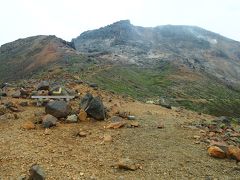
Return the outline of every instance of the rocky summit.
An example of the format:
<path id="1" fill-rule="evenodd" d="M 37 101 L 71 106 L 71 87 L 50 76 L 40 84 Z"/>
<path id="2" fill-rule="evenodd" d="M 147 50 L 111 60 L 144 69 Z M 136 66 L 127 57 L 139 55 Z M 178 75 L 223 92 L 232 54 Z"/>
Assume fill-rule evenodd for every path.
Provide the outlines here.
<path id="1" fill-rule="evenodd" d="M 170 25 L 147 28 L 133 25 L 126 19 L 101 28 L 84 32 L 78 37 L 69 42 L 53 36 L 36 36 L 18 40 L 1 46 L 0 51 L 0 161 L 0 179 L 182 179 L 239 179 L 240 145 L 240 92 L 239 81 L 240 43 L 199 27 L 187 26 L 174 26 Z"/>

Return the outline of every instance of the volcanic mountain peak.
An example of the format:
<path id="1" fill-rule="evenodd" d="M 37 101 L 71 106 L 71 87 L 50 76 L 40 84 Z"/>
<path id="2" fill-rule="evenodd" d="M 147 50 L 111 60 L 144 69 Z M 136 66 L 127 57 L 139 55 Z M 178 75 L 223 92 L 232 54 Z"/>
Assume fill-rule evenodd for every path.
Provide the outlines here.
<path id="1" fill-rule="evenodd" d="M 75 50 L 72 45 L 72 44 L 54 36 L 38 35 L 40 36 L 35 36 L 23 39 L 19 39 L 13 42 L 2 45 L 0 49 L 0 60 L 1 64 L 0 69 L 0 73 L 1 79 L 16 79 L 33 72 L 33 71 L 41 69 L 43 66 L 48 65 L 54 62 L 58 62 L 66 56 L 73 54 L 76 54 Z"/>

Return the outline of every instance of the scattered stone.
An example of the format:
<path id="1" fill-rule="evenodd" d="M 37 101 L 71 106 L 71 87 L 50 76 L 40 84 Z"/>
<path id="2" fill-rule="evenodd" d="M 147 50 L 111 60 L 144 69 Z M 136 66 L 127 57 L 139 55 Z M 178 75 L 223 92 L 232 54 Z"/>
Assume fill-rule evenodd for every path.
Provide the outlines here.
<path id="1" fill-rule="evenodd" d="M 194 135 L 193 138 L 197 140 L 199 140 L 201 137 L 202 136 Z"/>
<path id="2" fill-rule="evenodd" d="M 87 114 L 82 108 L 79 113 L 78 117 L 80 121 L 86 121 L 87 119 Z"/>
<path id="3" fill-rule="evenodd" d="M 213 121 L 215 122 L 220 123 L 226 124 L 224 125 L 230 126 L 231 122 L 230 118 L 225 116 L 221 116 L 217 118 Z"/>
<path id="4" fill-rule="evenodd" d="M 20 91 L 22 97 L 26 97 L 30 95 L 30 92 L 27 90 L 23 88 L 21 88 Z"/>
<path id="5" fill-rule="evenodd" d="M 130 127 L 139 127 L 139 123 L 136 121 L 135 121 L 128 123 L 132 126 Z"/>
<path id="6" fill-rule="evenodd" d="M 28 130 L 35 129 L 35 125 L 32 121 L 28 121 L 24 123 L 21 127 L 26 130 Z"/>
<path id="7" fill-rule="evenodd" d="M 42 90 L 49 90 L 49 82 L 45 81 L 41 81 L 37 86 L 36 90 L 37 88 L 37 91 Z"/>
<path id="8" fill-rule="evenodd" d="M 87 132 L 81 131 L 77 134 L 77 136 L 82 137 L 86 137 L 87 136 Z"/>
<path id="9" fill-rule="evenodd" d="M 108 118 L 109 121 L 114 122 L 119 122 L 124 120 L 120 117 L 116 116 L 112 116 L 109 120 Z"/>
<path id="10" fill-rule="evenodd" d="M 130 112 L 118 112 L 118 114 L 117 112 L 118 116 L 124 118 L 128 118 L 128 117 L 130 114 Z"/>
<path id="11" fill-rule="evenodd" d="M 5 114 L 7 112 L 7 108 L 3 105 L 0 105 L 0 116 Z"/>
<path id="12" fill-rule="evenodd" d="M 45 180 L 46 178 L 45 172 L 44 172 L 43 168 L 42 168 L 38 165 L 36 164 L 34 165 L 30 168 L 29 173 L 30 173 L 29 180 Z"/>
<path id="13" fill-rule="evenodd" d="M 77 115 L 73 114 L 75 115 L 69 115 L 66 120 L 67 123 L 77 123 L 78 119 Z"/>
<path id="14" fill-rule="evenodd" d="M 159 102 L 159 106 L 160 104 L 161 106 L 166 108 L 171 109 L 171 105 L 169 101 L 168 100 L 164 98 L 160 98 Z"/>
<path id="15" fill-rule="evenodd" d="M 96 88 L 98 87 L 98 84 L 94 83 L 90 83 L 89 86 L 89 87 Z"/>
<path id="16" fill-rule="evenodd" d="M 164 124 L 161 122 L 159 122 L 157 126 L 158 129 L 163 129 L 164 128 Z"/>
<path id="17" fill-rule="evenodd" d="M 104 135 L 103 140 L 105 142 L 112 142 L 113 140 L 112 136 L 110 135 Z"/>
<path id="18" fill-rule="evenodd" d="M 21 97 L 21 93 L 20 90 L 18 90 L 16 91 L 12 94 L 13 99 L 14 98 L 20 98 Z"/>
<path id="19" fill-rule="evenodd" d="M 92 94 L 88 93 L 82 98 L 82 99 L 80 103 L 80 107 L 85 110 L 86 113 L 92 117 L 97 120 L 104 120 L 105 118 L 105 109 L 102 102 L 99 97 L 93 97 Z"/>
<path id="20" fill-rule="evenodd" d="M 118 168 L 121 169 L 134 171 L 137 170 L 137 166 L 135 165 L 133 161 L 128 158 L 122 158 L 124 159 L 120 159 L 117 165 Z"/>
<path id="21" fill-rule="evenodd" d="M 216 146 L 210 146 L 208 149 L 208 154 L 213 157 L 218 158 L 225 158 L 226 157 L 226 153 L 220 148 Z"/>
<path id="22" fill-rule="evenodd" d="M 24 107 L 28 106 L 28 102 L 26 101 L 22 101 L 24 102 L 20 102 L 19 105 L 23 107 Z"/>
<path id="23" fill-rule="evenodd" d="M 123 122 L 117 122 L 111 123 L 105 128 L 110 129 L 117 129 L 123 127 L 126 123 L 122 121 Z"/>
<path id="24" fill-rule="evenodd" d="M 65 101 L 61 100 L 54 100 L 56 101 L 51 101 L 47 104 L 45 108 L 45 112 L 48 114 L 50 114 L 56 117 L 57 118 L 64 118 L 66 117 L 71 113 L 72 109 L 69 104 L 68 105 Z"/>
<path id="25" fill-rule="evenodd" d="M 50 130 L 52 129 L 46 128 L 44 132 L 44 135 L 50 135 L 52 131 Z"/>
<path id="26" fill-rule="evenodd" d="M 43 128 L 49 128 L 53 126 L 56 126 L 57 118 L 49 114 L 45 115 L 42 119 L 42 124 Z"/>
<path id="27" fill-rule="evenodd" d="M 0 92 L 0 97 L 6 97 L 8 95 L 4 92 Z"/>
<path id="28" fill-rule="evenodd" d="M 129 120 L 135 120 L 137 118 L 134 116 L 130 115 L 126 118 Z"/>
<path id="29" fill-rule="evenodd" d="M 240 162 L 240 148 L 235 146 L 232 146 L 230 145 L 227 150 L 227 157 L 233 159 L 235 159 L 237 163 Z"/>

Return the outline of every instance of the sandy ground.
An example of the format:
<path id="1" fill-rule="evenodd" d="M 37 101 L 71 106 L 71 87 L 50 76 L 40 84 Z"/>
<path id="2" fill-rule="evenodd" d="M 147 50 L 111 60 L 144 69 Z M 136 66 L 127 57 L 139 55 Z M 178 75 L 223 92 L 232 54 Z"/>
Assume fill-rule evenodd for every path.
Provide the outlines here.
<path id="1" fill-rule="evenodd" d="M 59 122 L 56 127 L 52 128 L 49 135 L 44 134 L 45 131 L 39 124 L 36 129 L 30 130 L 25 130 L 21 128 L 22 124 L 27 121 L 35 119 L 34 112 L 44 112 L 44 108 L 31 106 L 22 108 L 25 110 L 16 114 L 20 117 L 16 120 L 12 114 L 6 114 L 0 117 L 0 180 L 15 179 L 28 174 L 28 171 L 32 164 L 37 163 L 45 170 L 48 179 L 109 179 L 215 179 L 240 179 L 240 173 L 234 161 L 225 159 L 215 159 L 210 157 L 207 153 L 207 147 L 205 143 L 196 144 L 193 136 L 201 134 L 198 129 L 187 129 L 180 126 L 185 123 L 203 119 L 212 119 L 213 117 L 206 115 L 199 115 L 196 113 L 185 110 L 177 111 L 174 109 L 170 110 L 156 105 L 146 104 L 135 101 L 123 100 L 118 96 L 102 95 L 105 105 L 109 107 L 116 103 L 118 110 L 128 111 L 137 117 L 136 121 L 139 123 L 139 127 L 133 128 L 124 127 L 119 129 L 108 129 L 104 128 L 109 124 L 109 121 L 94 122 L 92 121 L 69 124 Z M 141 168 L 134 171 L 119 170 L 116 165 L 121 158 L 128 158 L 141 167 Z M 113 138 L 113 142 L 103 142 L 102 136 L 110 134 Z M 77 137 L 76 133 L 80 131 L 88 132 L 86 137 Z M 166 126 L 162 129 L 156 128 L 160 121 Z M 82 87 L 76 87 L 81 89 L 83 93 L 87 90 Z M 26 101 L 21 99 L 13 101 Z M 91 92 L 98 94 L 95 90 Z M 107 101 L 111 97 L 111 102 Z M 78 103 L 78 100 L 72 103 Z"/>

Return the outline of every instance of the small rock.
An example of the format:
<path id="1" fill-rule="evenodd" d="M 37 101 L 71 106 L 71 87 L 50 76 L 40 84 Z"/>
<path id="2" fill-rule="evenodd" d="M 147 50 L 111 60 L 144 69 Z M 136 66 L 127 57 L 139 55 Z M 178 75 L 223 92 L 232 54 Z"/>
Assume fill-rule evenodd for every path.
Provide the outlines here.
<path id="1" fill-rule="evenodd" d="M 57 118 L 49 114 L 45 115 L 42 119 L 42 124 L 43 128 L 49 128 L 53 126 L 56 126 Z"/>
<path id="2" fill-rule="evenodd" d="M 110 135 L 104 135 L 103 140 L 105 142 L 112 142 L 113 140 L 112 136 Z"/>
<path id="3" fill-rule="evenodd" d="M 22 101 L 24 102 L 20 102 L 19 105 L 23 107 L 24 107 L 28 106 L 28 102 L 26 101 Z"/>
<path id="4" fill-rule="evenodd" d="M 98 87 L 98 84 L 94 83 L 90 83 L 89 86 L 89 87 L 96 88 Z"/>
<path id="5" fill-rule="evenodd" d="M 194 135 L 193 138 L 197 140 L 199 140 L 201 137 L 202 136 Z"/>
<path id="6" fill-rule="evenodd" d="M 46 178 L 46 176 L 44 170 L 38 165 L 36 164 L 34 165 L 30 168 L 29 173 L 30 173 L 29 180 L 45 180 Z"/>
<path id="7" fill-rule="evenodd" d="M 77 132 L 77 136 L 82 137 L 86 137 L 87 136 L 87 132 L 81 131 L 78 133 Z"/>
<path id="8" fill-rule="evenodd" d="M 117 165 L 118 168 L 121 169 L 134 171 L 137 170 L 137 166 L 133 163 L 133 161 L 128 158 L 122 158 L 124 159 L 120 159 Z"/>
<path id="9" fill-rule="evenodd" d="M 18 90 L 16 91 L 12 94 L 13 99 L 14 98 L 20 98 L 21 97 L 21 93 L 20 90 Z"/>
<path id="10" fill-rule="evenodd" d="M 121 122 L 123 119 L 122 118 L 117 116 L 114 116 L 109 119 L 108 120 L 112 122 Z"/>
<path id="11" fill-rule="evenodd" d="M 130 113 L 131 112 L 124 112 L 120 111 L 119 113 L 118 111 L 118 116 L 124 118 L 128 118 L 128 117 Z"/>
<path id="12" fill-rule="evenodd" d="M 50 135 L 52 131 L 50 130 L 52 129 L 46 128 L 44 132 L 44 135 Z"/>
<path id="13" fill-rule="evenodd" d="M 79 113 L 78 117 L 80 121 L 86 121 L 87 119 L 87 114 L 82 108 Z"/>
<path id="14" fill-rule="evenodd" d="M 161 122 L 159 122 L 157 126 L 157 128 L 162 129 L 164 128 L 164 124 Z"/>
<path id="15" fill-rule="evenodd" d="M 7 108 L 3 105 L 0 105 L 0 116 L 5 114 L 7 112 Z"/>
<path id="16" fill-rule="evenodd" d="M 111 129 L 117 129 L 122 127 L 127 123 L 123 122 L 113 122 L 115 123 L 111 123 L 105 128 L 109 129 L 113 128 Z"/>
<path id="17" fill-rule="evenodd" d="M 135 120 L 137 118 L 135 116 L 131 115 L 130 115 L 126 118 L 129 120 Z"/>
<path id="18" fill-rule="evenodd" d="M 45 81 L 41 81 L 37 86 L 36 90 L 37 88 L 37 91 L 42 90 L 49 90 L 49 82 Z"/>
<path id="19" fill-rule="evenodd" d="M 139 127 L 139 123 L 136 121 L 135 121 L 128 123 L 132 126 L 130 127 Z"/>
<path id="20" fill-rule="evenodd" d="M 78 120 L 77 115 L 73 114 L 75 115 L 69 115 L 66 120 L 67 123 L 77 123 Z"/>
<path id="21" fill-rule="evenodd" d="M 22 126 L 22 128 L 28 130 L 35 129 L 35 125 L 32 121 L 29 121 L 25 122 Z"/>
<path id="22" fill-rule="evenodd" d="M 220 148 L 216 146 L 210 146 L 208 149 L 208 154 L 213 157 L 218 158 L 225 158 L 226 157 L 226 153 Z"/>

